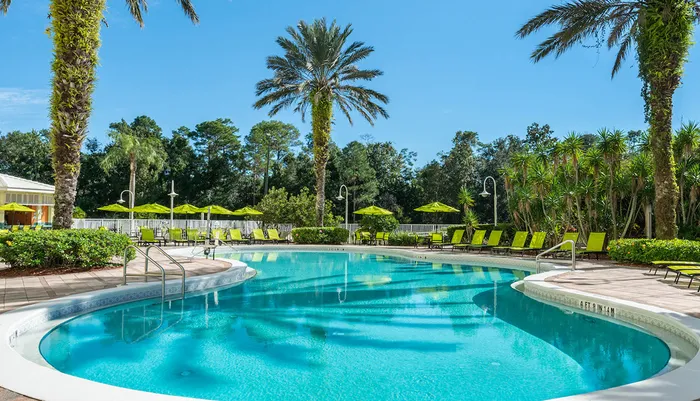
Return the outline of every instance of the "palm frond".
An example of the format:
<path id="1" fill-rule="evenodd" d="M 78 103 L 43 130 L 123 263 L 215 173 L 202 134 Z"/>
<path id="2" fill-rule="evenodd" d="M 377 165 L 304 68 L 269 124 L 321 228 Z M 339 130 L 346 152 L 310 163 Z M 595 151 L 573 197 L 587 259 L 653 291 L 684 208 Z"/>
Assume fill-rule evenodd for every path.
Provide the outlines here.
<path id="1" fill-rule="evenodd" d="M 3 12 L 1 13 L 6 14 L 10 5 L 12 0 L 0 0 L 0 12 Z"/>
<path id="2" fill-rule="evenodd" d="M 539 44 L 530 56 L 535 63 L 552 54 L 558 57 L 575 45 L 580 44 L 589 39 L 595 39 L 602 42 L 602 36 L 609 32 L 606 42 L 609 49 L 620 45 L 616 62 L 613 68 L 613 76 L 616 74 L 634 42 L 636 36 L 632 31 L 637 29 L 637 19 L 644 0 L 631 1 L 615 0 L 576 0 L 563 4 L 553 6 L 530 20 L 517 31 L 516 36 L 523 38 L 549 25 L 559 25 L 559 30 Z"/>
<path id="3" fill-rule="evenodd" d="M 334 21 L 329 24 L 324 18 L 310 23 L 300 21 L 296 27 L 287 27 L 285 37 L 279 37 L 276 41 L 283 51 L 284 55 L 267 57 L 267 68 L 273 72 L 273 77 L 259 81 L 256 86 L 256 95 L 260 98 L 252 105 L 258 109 L 269 106 L 271 116 L 288 107 L 293 107 L 295 112 L 301 113 L 303 120 L 310 105 L 323 98 L 332 99 L 337 107 L 352 125 L 351 112 L 357 112 L 372 124 L 378 116 L 389 117 L 382 105 L 388 103 L 388 97 L 378 92 L 365 87 L 351 84 L 356 81 L 369 81 L 382 75 L 382 71 L 375 69 L 360 69 L 356 63 L 367 58 L 374 50 L 371 46 L 367 46 L 362 42 L 357 41 L 348 44 L 348 39 L 353 31 L 351 25 L 341 27 Z"/>
<path id="4" fill-rule="evenodd" d="M 143 15 L 148 12 L 148 7 L 147 0 L 126 0 L 127 7 L 132 16 L 142 28 L 144 25 Z M 177 0 L 186 16 L 195 24 L 199 23 L 199 18 L 192 4 L 191 0 Z M 9 0 L 0 0 L 0 8 L 3 2 L 7 1 L 9 5 Z"/>

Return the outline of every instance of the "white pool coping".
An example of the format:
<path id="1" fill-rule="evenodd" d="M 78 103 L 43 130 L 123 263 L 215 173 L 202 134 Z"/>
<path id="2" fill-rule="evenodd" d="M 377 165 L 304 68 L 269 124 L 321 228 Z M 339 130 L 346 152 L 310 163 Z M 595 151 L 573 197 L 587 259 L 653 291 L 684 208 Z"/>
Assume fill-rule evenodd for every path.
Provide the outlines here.
<path id="1" fill-rule="evenodd" d="M 14 346 L 17 337 L 38 328 L 44 332 L 68 317 L 127 302 L 160 297 L 160 282 L 136 284 L 74 295 L 20 308 L 0 315 L 0 386 L 29 397 L 47 401 L 92 401 L 96 400 L 117 401 L 178 401 L 199 399 L 144 392 L 95 382 L 65 374 L 45 365 L 31 361 L 17 351 Z M 700 320 L 687 315 L 655 307 L 560 287 L 544 279 L 564 272 L 560 266 L 543 262 L 542 267 L 553 271 L 528 276 L 520 286 L 525 295 L 537 300 L 647 328 L 666 342 L 673 336 L 681 338 L 692 346 L 693 357 L 683 366 L 646 380 L 610 389 L 558 399 L 567 401 L 630 400 L 661 400 L 688 401 L 700 399 L 700 388 L 694 381 L 700 373 Z M 364 246 L 322 246 L 272 245 L 244 246 L 220 248 L 217 253 L 221 254 L 226 251 L 314 251 L 361 252 L 435 262 L 477 264 L 487 267 L 504 268 L 535 272 L 534 259 L 520 259 L 458 252 L 450 253 L 417 252 L 410 248 L 405 249 Z M 240 261 L 218 258 L 230 262 L 233 267 L 225 272 L 187 278 L 187 293 L 237 285 L 254 276 L 255 272 Z M 166 291 L 170 296 L 180 292 L 180 281 L 172 280 L 166 283 Z M 190 256 L 195 253 L 193 248 L 182 248 L 167 251 L 174 256 Z"/>

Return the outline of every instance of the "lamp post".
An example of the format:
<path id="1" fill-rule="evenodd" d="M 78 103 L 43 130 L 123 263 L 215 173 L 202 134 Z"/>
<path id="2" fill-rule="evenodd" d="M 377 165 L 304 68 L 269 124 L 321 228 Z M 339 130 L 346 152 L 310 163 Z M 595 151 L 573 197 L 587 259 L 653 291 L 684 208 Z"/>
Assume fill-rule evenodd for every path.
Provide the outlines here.
<path id="1" fill-rule="evenodd" d="M 120 193 L 120 198 L 117 202 L 121 204 L 125 202 L 123 198 L 123 194 L 126 193 L 124 192 L 129 193 L 130 197 L 129 198 L 129 209 L 133 209 L 134 207 L 134 197 L 135 197 L 133 192 L 129 190 L 125 190 Z M 133 212 L 130 212 L 129 216 L 130 220 L 130 222 L 129 235 L 132 235 L 133 231 Z"/>
<path id="2" fill-rule="evenodd" d="M 179 195 L 174 191 L 174 181 L 175 180 L 171 181 L 171 193 L 167 194 L 170 198 L 170 229 L 175 228 L 173 227 L 174 221 L 174 198 Z"/>
<path id="3" fill-rule="evenodd" d="M 484 179 L 483 185 L 483 192 L 479 194 L 485 198 L 491 195 L 486 189 L 486 183 L 489 178 L 493 181 L 493 186 L 494 192 L 493 196 L 494 200 L 494 226 L 498 225 L 497 224 L 497 194 L 496 183 L 495 179 L 491 176 L 489 176 Z"/>
<path id="4" fill-rule="evenodd" d="M 343 184 L 342 186 L 341 184 L 339 191 L 339 195 L 335 198 L 339 201 L 345 200 L 345 225 L 346 231 L 348 228 L 348 190 L 347 186 Z M 345 191 L 345 197 L 342 196 L 342 191 L 344 187 Z"/>

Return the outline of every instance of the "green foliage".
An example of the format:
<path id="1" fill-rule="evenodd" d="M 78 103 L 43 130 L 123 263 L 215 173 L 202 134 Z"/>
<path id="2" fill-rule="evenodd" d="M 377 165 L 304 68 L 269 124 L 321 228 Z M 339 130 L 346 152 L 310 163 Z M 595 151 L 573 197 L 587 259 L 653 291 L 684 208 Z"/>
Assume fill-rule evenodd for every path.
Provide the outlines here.
<path id="1" fill-rule="evenodd" d="M 678 240 L 634 239 L 621 239 L 623 240 L 611 241 L 608 246 L 608 253 L 611 259 L 618 261 L 637 263 L 650 263 L 654 261 L 696 261 L 700 260 L 700 241 Z"/>
<path id="2" fill-rule="evenodd" d="M 313 226 L 316 220 L 315 211 L 315 197 L 309 193 L 308 188 L 303 188 L 298 195 L 291 195 L 284 189 L 278 189 L 273 187 L 268 193 L 254 208 L 264 213 L 262 216 L 256 216 L 255 219 L 259 219 L 269 225 L 274 225 L 286 223 L 294 225 L 296 227 L 304 227 Z M 341 217 L 333 215 L 330 201 L 327 201 L 325 221 L 328 227 L 332 227 L 337 225 L 342 221 Z"/>
<path id="3" fill-rule="evenodd" d="M 349 232 L 347 229 L 338 227 L 301 227 L 292 229 L 292 237 L 294 242 L 298 244 L 330 244 L 335 245 L 344 243 L 348 241 Z"/>
<path id="4" fill-rule="evenodd" d="M 82 219 L 86 218 L 86 213 L 83 209 L 78 206 L 76 206 L 73 211 L 73 218 Z"/>
<path id="5" fill-rule="evenodd" d="M 0 134 L 0 172 L 27 179 L 44 183 L 53 183 L 53 174 L 50 155 L 50 146 L 49 131 L 45 130 L 38 131 L 23 132 L 16 131 Z"/>
<path id="6" fill-rule="evenodd" d="M 0 258 L 13 268 L 38 267 L 50 268 L 77 267 L 85 268 L 108 265 L 116 258 L 123 258 L 123 252 L 131 243 L 130 239 L 125 235 L 102 230 L 78 229 L 68 230 L 50 230 L 13 232 L 0 236 Z"/>
<path id="7" fill-rule="evenodd" d="M 381 232 L 392 232 L 398 228 L 399 224 L 398 220 L 392 215 L 382 216 L 364 215 L 361 220 L 360 226 L 363 230 L 368 231 L 372 233 Z"/>
<path id="8" fill-rule="evenodd" d="M 392 232 L 389 237 L 389 241 L 388 244 L 392 246 L 412 246 L 416 244 L 417 238 L 415 233 L 407 232 Z"/>

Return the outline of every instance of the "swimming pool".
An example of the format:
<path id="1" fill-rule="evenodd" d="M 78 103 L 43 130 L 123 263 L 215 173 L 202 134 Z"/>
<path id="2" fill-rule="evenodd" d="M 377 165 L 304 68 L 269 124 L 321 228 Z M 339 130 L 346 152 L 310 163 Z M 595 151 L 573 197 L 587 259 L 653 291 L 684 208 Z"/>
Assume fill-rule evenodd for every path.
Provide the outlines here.
<path id="1" fill-rule="evenodd" d="M 670 357 L 665 343 L 639 330 L 564 310 L 532 300 L 512 289 L 509 284 L 524 274 L 513 270 L 426 262 L 368 254 L 333 252 L 252 252 L 226 255 L 243 261 L 260 272 L 257 277 L 239 286 L 162 304 L 155 301 L 127 304 L 84 315 L 64 323 L 46 335 L 39 347 L 43 357 L 57 370 L 86 379 L 139 390 L 190 397 L 224 400 L 373 400 L 386 399 L 415 400 L 438 399 L 469 400 L 540 400 L 594 391 L 646 379 L 662 370 Z"/>

